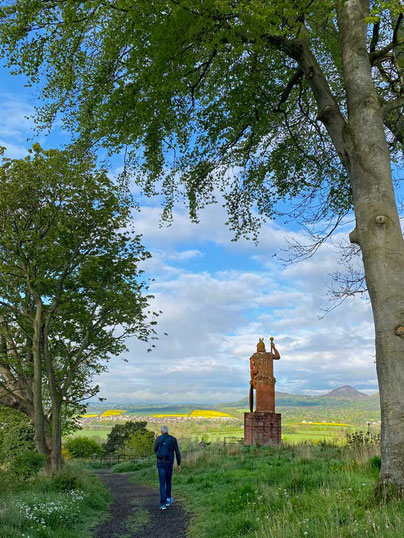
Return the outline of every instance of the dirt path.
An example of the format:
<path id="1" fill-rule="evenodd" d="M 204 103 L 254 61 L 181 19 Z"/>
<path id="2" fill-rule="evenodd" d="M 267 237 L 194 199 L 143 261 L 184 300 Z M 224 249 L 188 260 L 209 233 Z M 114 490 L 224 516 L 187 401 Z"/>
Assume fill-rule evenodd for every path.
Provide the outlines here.
<path id="1" fill-rule="evenodd" d="M 185 538 L 188 524 L 188 517 L 177 501 L 165 511 L 159 511 L 159 499 L 158 490 L 136 484 L 130 480 L 131 473 L 112 473 L 107 469 L 95 471 L 105 486 L 109 488 L 114 498 L 109 509 L 110 515 L 109 519 L 99 525 L 95 530 L 94 538 Z"/>

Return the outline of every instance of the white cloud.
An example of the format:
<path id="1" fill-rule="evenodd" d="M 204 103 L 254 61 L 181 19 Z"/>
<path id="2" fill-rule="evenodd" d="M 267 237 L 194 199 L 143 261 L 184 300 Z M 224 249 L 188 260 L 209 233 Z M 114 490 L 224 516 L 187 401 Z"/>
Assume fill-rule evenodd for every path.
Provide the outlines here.
<path id="1" fill-rule="evenodd" d="M 12 139 L 15 141 L 25 141 L 29 133 L 32 133 L 34 125 L 33 117 L 34 109 L 22 96 L 11 94 L 7 92 L 0 92 L 0 96 L 2 103 L 0 110 L 0 138 L 7 140 Z"/>
<path id="2" fill-rule="evenodd" d="M 301 233 L 284 229 L 272 221 L 262 227 L 258 244 L 244 239 L 232 243 L 233 234 L 225 224 L 228 215 L 220 204 L 210 205 L 201 212 L 199 224 L 192 223 L 184 206 L 175 207 L 171 226 L 161 223 L 161 209 L 148 200 L 146 206 L 134 214 L 136 232 L 143 234 L 143 241 L 154 257 L 143 265 L 147 276 L 156 277 L 149 291 L 155 295 L 153 310 L 163 311 L 158 324 L 160 339 L 154 352 L 147 354 L 145 345 L 135 341 L 129 343 L 128 364 L 114 360 L 110 373 L 102 375 L 102 392 L 112 401 L 125 400 L 163 402 L 233 401 L 247 395 L 249 384 L 249 358 L 254 351 L 259 337 L 275 336 L 282 358 L 275 365 L 278 390 L 302 393 L 319 390 L 327 391 L 340 385 L 351 384 L 367 391 L 376 387 L 373 326 L 370 305 L 365 301 L 351 298 L 320 320 L 327 306 L 326 291 L 331 282 L 330 274 L 339 268 L 339 255 L 335 245 L 323 245 L 314 256 L 300 263 L 285 266 L 274 255 L 287 246 L 285 236 L 304 244 L 308 240 Z M 346 238 L 352 224 L 348 219 L 344 228 L 335 237 L 335 244 Z"/>
<path id="3" fill-rule="evenodd" d="M 282 358 L 274 364 L 278 390 L 303 393 L 315 390 L 330 390 L 340 385 L 349 384 L 368 390 L 376 388 L 375 379 L 373 328 L 370 307 L 366 301 L 349 299 L 339 308 L 332 311 L 323 319 L 319 319 L 329 278 L 323 269 L 334 270 L 338 263 L 336 253 L 323 246 L 316 257 L 291 267 L 284 267 L 274 261 L 268 269 L 264 263 L 261 270 L 230 269 L 225 271 L 210 271 L 192 272 L 181 269 L 168 270 L 172 261 L 180 259 L 184 250 L 178 249 L 178 256 L 172 254 L 176 244 L 182 244 L 189 231 L 183 230 L 180 240 L 173 229 L 173 237 L 167 237 L 166 243 L 171 249 L 159 251 L 161 272 L 151 288 L 155 298 L 154 310 L 158 309 L 163 311 L 158 328 L 160 334 L 169 333 L 157 342 L 157 348 L 150 354 L 146 354 L 144 345 L 134 341 L 130 343 L 129 364 L 114 362 L 113 373 L 103 375 L 103 392 L 111 401 L 138 400 L 169 402 L 233 401 L 247 395 L 249 383 L 249 358 L 254 351 L 259 337 L 275 336 Z M 207 255 L 200 257 L 204 244 L 199 235 L 197 257 L 205 263 Z M 268 246 L 259 243 L 255 256 L 263 256 Z M 222 248 L 224 253 L 241 247 L 232 244 Z M 282 230 L 275 231 L 279 244 Z M 205 237 L 212 236 L 205 227 Z"/>
<path id="4" fill-rule="evenodd" d="M 0 146 L 6 148 L 5 151 L 5 156 L 13 159 L 17 159 L 25 157 L 28 153 L 27 149 L 24 145 L 20 144 L 14 144 L 0 139 Z"/>

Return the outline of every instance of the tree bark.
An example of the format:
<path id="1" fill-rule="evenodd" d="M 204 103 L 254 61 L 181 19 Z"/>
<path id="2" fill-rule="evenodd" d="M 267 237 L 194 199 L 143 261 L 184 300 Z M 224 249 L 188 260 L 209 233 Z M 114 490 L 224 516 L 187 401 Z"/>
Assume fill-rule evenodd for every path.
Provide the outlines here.
<path id="1" fill-rule="evenodd" d="M 42 397 L 42 374 L 41 351 L 41 342 L 42 322 L 43 306 L 41 301 L 37 301 L 37 305 L 34 323 L 34 329 L 32 349 L 34 370 L 33 379 L 33 396 L 34 418 L 34 438 L 36 449 L 43 454 L 48 455 L 48 448 L 46 442 L 46 431 Z"/>
<path id="2" fill-rule="evenodd" d="M 61 401 L 57 400 L 52 402 L 52 411 L 51 434 L 51 440 L 50 463 L 50 469 L 52 473 L 58 473 L 62 466 L 62 457 L 61 453 L 62 445 L 61 410 Z"/>
<path id="3" fill-rule="evenodd" d="M 50 446 L 50 472 L 57 473 L 60 471 L 62 463 L 61 450 L 62 441 L 61 440 L 62 435 L 61 418 L 61 414 L 62 398 L 57 389 L 57 384 L 55 374 L 51 357 L 49 353 L 49 345 L 48 332 L 51 314 L 52 312 L 47 315 L 44 325 L 43 332 L 43 349 L 44 359 L 47 375 L 52 406 Z"/>
<path id="4" fill-rule="evenodd" d="M 404 287 L 402 282 L 404 265 L 404 244 L 393 186 L 389 152 L 384 131 L 382 111 L 371 75 L 371 68 L 366 45 L 366 24 L 364 19 L 368 14 L 369 5 L 366 0 L 341 0 L 338 11 L 348 115 L 348 123 L 345 135 L 348 149 L 348 164 L 347 168 L 353 191 L 356 227 L 351 239 L 360 245 L 365 269 L 365 275 L 374 317 L 376 345 L 376 359 L 380 396 L 382 421 L 381 440 L 382 464 L 380 482 L 383 487 L 392 485 L 402 493 L 404 488 Z"/>

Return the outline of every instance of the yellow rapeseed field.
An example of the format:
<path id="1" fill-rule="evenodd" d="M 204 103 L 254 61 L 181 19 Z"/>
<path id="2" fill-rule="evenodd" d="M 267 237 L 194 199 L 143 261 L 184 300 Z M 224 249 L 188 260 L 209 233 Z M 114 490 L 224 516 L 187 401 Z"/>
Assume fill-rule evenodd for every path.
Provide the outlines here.
<path id="1" fill-rule="evenodd" d="M 338 423 L 320 422 L 310 422 L 308 423 L 302 423 L 300 424 L 309 425 L 314 425 L 331 426 L 349 426 L 349 424 L 343 423 Z"/>
<path id="2" fill-rule="evenodd" d="M 103 412 L 101 416 L 104 417 L 118 416 L 127 411 L 125 410 L 107 410 Z"/>
<path id="3" fill-rule="evenodd" d="M 221 412 L 217 411 L 205 410 L 193 410 L 190 415 L 191 417 L 212 418 L 216 418 L 227 417 L 232 418 L 231 415 Z"/>
<path id="4" fill-rule="evenodd" d="M 95 414 L 85 414 L 80 416 L 83 418 L 89 418 L 96 417 L 99 415 Z"/>

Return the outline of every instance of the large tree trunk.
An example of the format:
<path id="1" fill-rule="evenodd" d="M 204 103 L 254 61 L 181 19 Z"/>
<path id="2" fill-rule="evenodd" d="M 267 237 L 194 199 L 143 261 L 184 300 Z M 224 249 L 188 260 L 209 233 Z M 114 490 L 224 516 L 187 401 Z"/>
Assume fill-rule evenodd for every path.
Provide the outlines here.
<path id="1" fill-rule="evenodd" d="M 351 234 L 351 241 L 358 243 L 361 248 L 365 271 L 365 275 L 374 317 L 376 342 L 376 358 L 380 395 L 382 419 L 381 444 L 382 456 L 381 485 L 391 485 L 404 492 L 404 288 L 403 281 L 404 259 L 404 244 L 393 187 L 389 152 L 387 147 L 383 123 L 383 113 L 371 77 L 371 68 L 366 47 L 366 25 L 364 19 L 368 14 L 368 2 L 364 0 L 340 0 L 339 21 L 348 112 L 348 128 L 346 134 L 348 153 L 348 173 L 352 184 L 356 222 L 356 228 Z"/>

